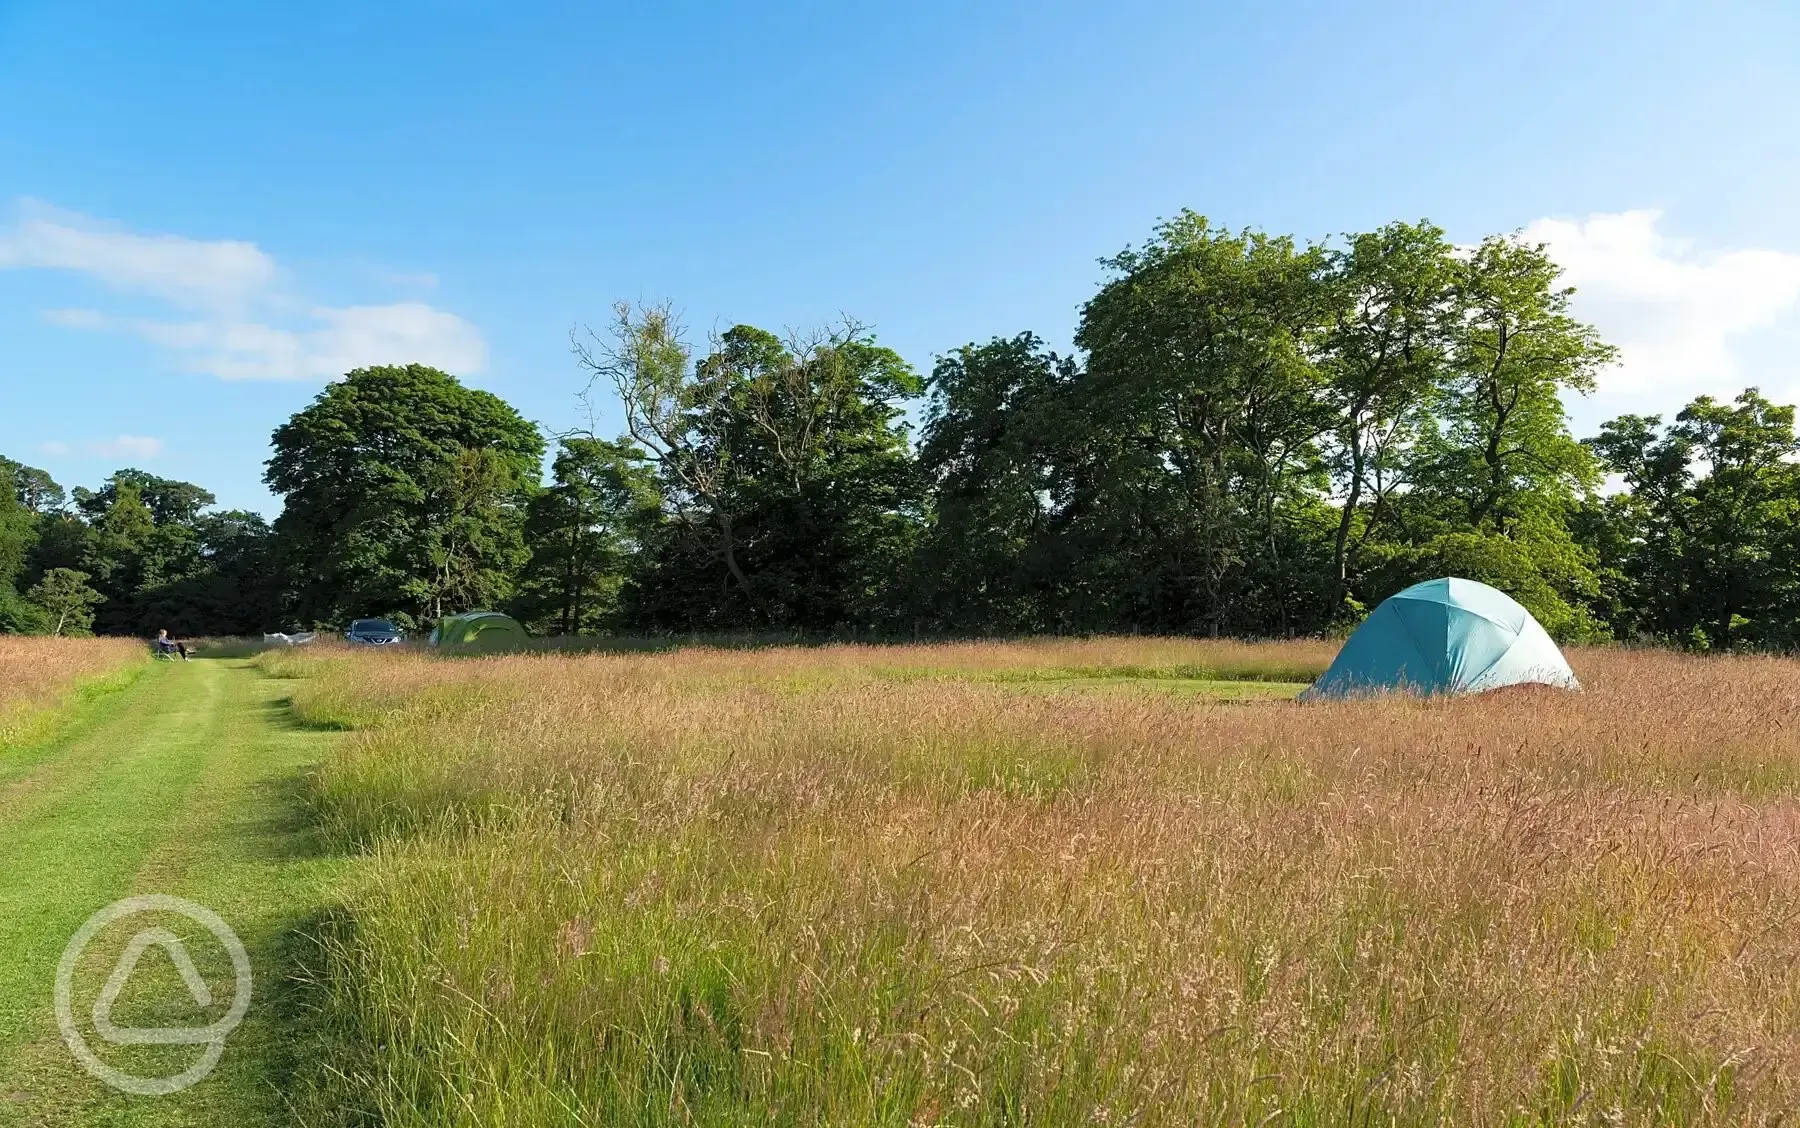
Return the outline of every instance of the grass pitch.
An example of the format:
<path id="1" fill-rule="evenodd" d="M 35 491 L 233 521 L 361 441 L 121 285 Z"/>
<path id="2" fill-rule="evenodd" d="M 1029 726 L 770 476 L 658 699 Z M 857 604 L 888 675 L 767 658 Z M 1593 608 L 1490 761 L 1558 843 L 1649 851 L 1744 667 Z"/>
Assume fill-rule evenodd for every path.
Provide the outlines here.
<path id="1" fill-rule="evenodd" d="M 421 653 L 269 652 L 256 663 L 152 667 L 137 683 L 66 707 L 49 743 L 0 754 L 0 899 L 22 962 L 0 965 L 0 1123 L 373 1125 L 407 1128 L 567 1125 L 1735 1124 L 1773 1122 L 1800 1099 L 1800 662 L 1628 651 L 1572 653 L 1584 693 L 1522 689 L 1456 700 L 1287 701 L 1331 657 L 1331 645 L 1122 640 L 517 656 L 446 662 Z M 43 1017 L 41 970 L 82 917 L 110 897 L 150 889 L 191 895 L 244 926 L 257 962 L 306 980 L 252 1020 L 217 1076 L 167 1104 L 118 1099 L 76 1074 Z"/>
<path id="2" fill-rule="evenodd" d="M 326 1007 L 342 1055 L 312 1093 L 316 1108 L 374 1108 L 388 1125 L 693 1124 L 1702 1124 L 1756 1121 L 1800 1104 L 1800 819 L 1800 663 L 1608 650 L 1574 654 L 1586 693 L 1523 690 L 1460 700 L 1395 699 L 1301 705 L 1282 700 L 1331 647 L 1100 639 L 1095 642 L 501 658 L 451 664 L 398 654 L 355 661 L 278 655 L 304 716 L 354 729 L 322 773 L 320 806 L 332 839 L 370 857 L 346 904 L 354 926 L 333 942 Z M 1250 702 L 1155 688 L 1222 683 L 1273 699 Z"/>

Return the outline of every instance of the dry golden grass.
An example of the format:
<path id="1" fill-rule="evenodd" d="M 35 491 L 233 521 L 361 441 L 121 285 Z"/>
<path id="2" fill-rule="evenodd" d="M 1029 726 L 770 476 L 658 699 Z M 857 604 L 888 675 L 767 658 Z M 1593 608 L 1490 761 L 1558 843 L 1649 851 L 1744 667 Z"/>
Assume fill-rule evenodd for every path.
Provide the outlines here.
<path id="1" fill-rule="evenodd" d="M 75 685 L 146 658 L 142 642 L 119 639 L 68 639 L 0 635 L 0 748 L 19 736 L 43 708 L 55 704 Z"/>
<path id="2" fill-rule="evenodd" d="M 269 656 L 271 672 L 306 675 L 296 699 L 314 721 L 359 727 L 320 781 L 333 830 L 375 855 L 326 979 L 342 1074 L 318 1082 L 319 1105 L 376 1110 L 392 1124 L 1744 1123 L 1800 1108 L 1800 662 L 1629 651 L 1573 652 L 1586 693 L 1523 689 L 1458 700 L 1228 703 L 1152 694 L 1020 693 L 1007 679 L 1071 670 L 1284 677 L 1324 667 L 1330 647 L 1101 639 L 1094 642 L 434 661 L 421 655 Z"/>

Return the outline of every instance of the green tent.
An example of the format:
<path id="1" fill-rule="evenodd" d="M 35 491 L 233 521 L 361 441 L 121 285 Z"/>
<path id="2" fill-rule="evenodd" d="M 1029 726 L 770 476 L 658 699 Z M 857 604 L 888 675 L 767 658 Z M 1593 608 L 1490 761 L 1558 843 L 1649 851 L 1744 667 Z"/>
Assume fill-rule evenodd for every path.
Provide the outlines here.
<path id="1" fill-rule="evenodd" d="M 1407 588 L 1381 603 L 1347 641 L 1329 668 L 1301 697 L 1307 699 L 1355 696 L 1400 689 L 1423 694 L 1475 693 L 1514 684 L 1537 683 L 1578 690 L 1578 682 L 1556 644 L 1525 608 L 1499 590 L 1475 581 L 1453 577 L 1427 581 Z"/>
<path id="2" fill-rule="evenodd" d="M 429 641 L 434 646 L 458 649 L 491 649 L 520 645 L 528 637 L 523 627 L 514 619 L 501 613 L 485 611 L 473 611 L 441 619 L 432 632 Z"/>

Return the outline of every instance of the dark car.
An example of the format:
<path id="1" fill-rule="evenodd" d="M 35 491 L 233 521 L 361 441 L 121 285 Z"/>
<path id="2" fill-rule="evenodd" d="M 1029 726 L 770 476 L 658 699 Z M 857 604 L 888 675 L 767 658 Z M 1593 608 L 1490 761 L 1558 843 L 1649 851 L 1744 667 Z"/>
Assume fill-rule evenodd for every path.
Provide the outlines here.
<path id="1" fill-rule="evenodd" d="M 348 643 L 364 645 L 387 645 L 401 643 L 404 638 L 403 633 L 393 622 L 383 619 L 359 619 L 352 622 L 344 637 Z"/>

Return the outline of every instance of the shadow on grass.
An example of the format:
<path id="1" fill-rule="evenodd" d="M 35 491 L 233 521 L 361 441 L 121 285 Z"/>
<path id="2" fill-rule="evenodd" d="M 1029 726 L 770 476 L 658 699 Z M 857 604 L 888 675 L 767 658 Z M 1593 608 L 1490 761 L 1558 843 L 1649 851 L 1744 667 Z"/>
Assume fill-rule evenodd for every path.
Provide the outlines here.
<path id="1" fill-rule="evenodd" d="M 269 1064 L 268 1079 L 280 1095 L 290 1123 L 310 1128 L 372 1126 L 381 1123 L 376 1116 L 344 1102 L 340 1079 L 362 1072 L 375 1049 L 352 1028 L 346 991 L 356 990 L 334 968 L 334 954 L 353 950 L 356 925 L 353 915 L 341 905 L 328 905 L 286 923 L 273 950 L 282 971 L 266 991 L 268 1013 L 281 1034 Z"/>
<path id="2" fill-rule="evenodd" d="M 331 719 L 317 720 L 304 717 L 297 712 L 292 695 L 272 699 L 264 704 L 263 709 L 266 719 L 270 725 L 278 729 L 291 732 L 326 733 L 351 731 L 353 726 L 345 722 Z"/>
<path id="3" fill-rule="evenodd" d="M 345 1027 L 343 991 L 350 986 L 332 980 L 333 953 L 346 951 L 354 935 L 354 920 L 342 904 L 329 900 L 273 922 L 264 950 L 271 974 L 259 978 L 258 985 L 273 1032 L 265 1076 L 286 1115 L 276 1123 L 318 1128 L 346 1128 L 377 1123 L 354 1108 L 333 1104 L 323 1095 L 340 1091 L 331 1083 L 335 1070 L 354 1064 L 369 1052 Z M 247 851 L 260 860 L 287 863 L 347 857 L 353 852 L 336 847 L 324 831 L 317 766 L 307 764 L 260 781 L 258 809 L 266 813 L 245 827 Z M 337 732 L 346 726 L 312 723 L 294 713 L 292 699 L 285 696 L 261 703 L 262 719 L 278 733 Z"/>
<path id="4" fill-rule="evenodd" d="M 248 839 L 246 857 L 265 862 L 296 862 L 343 855 L 344 851 L 333 849 L 320 827 L 316 772 L 309 768 L 297 770 L 258 784 L 260 807 L 268 813 L 243 825 Z"/>

